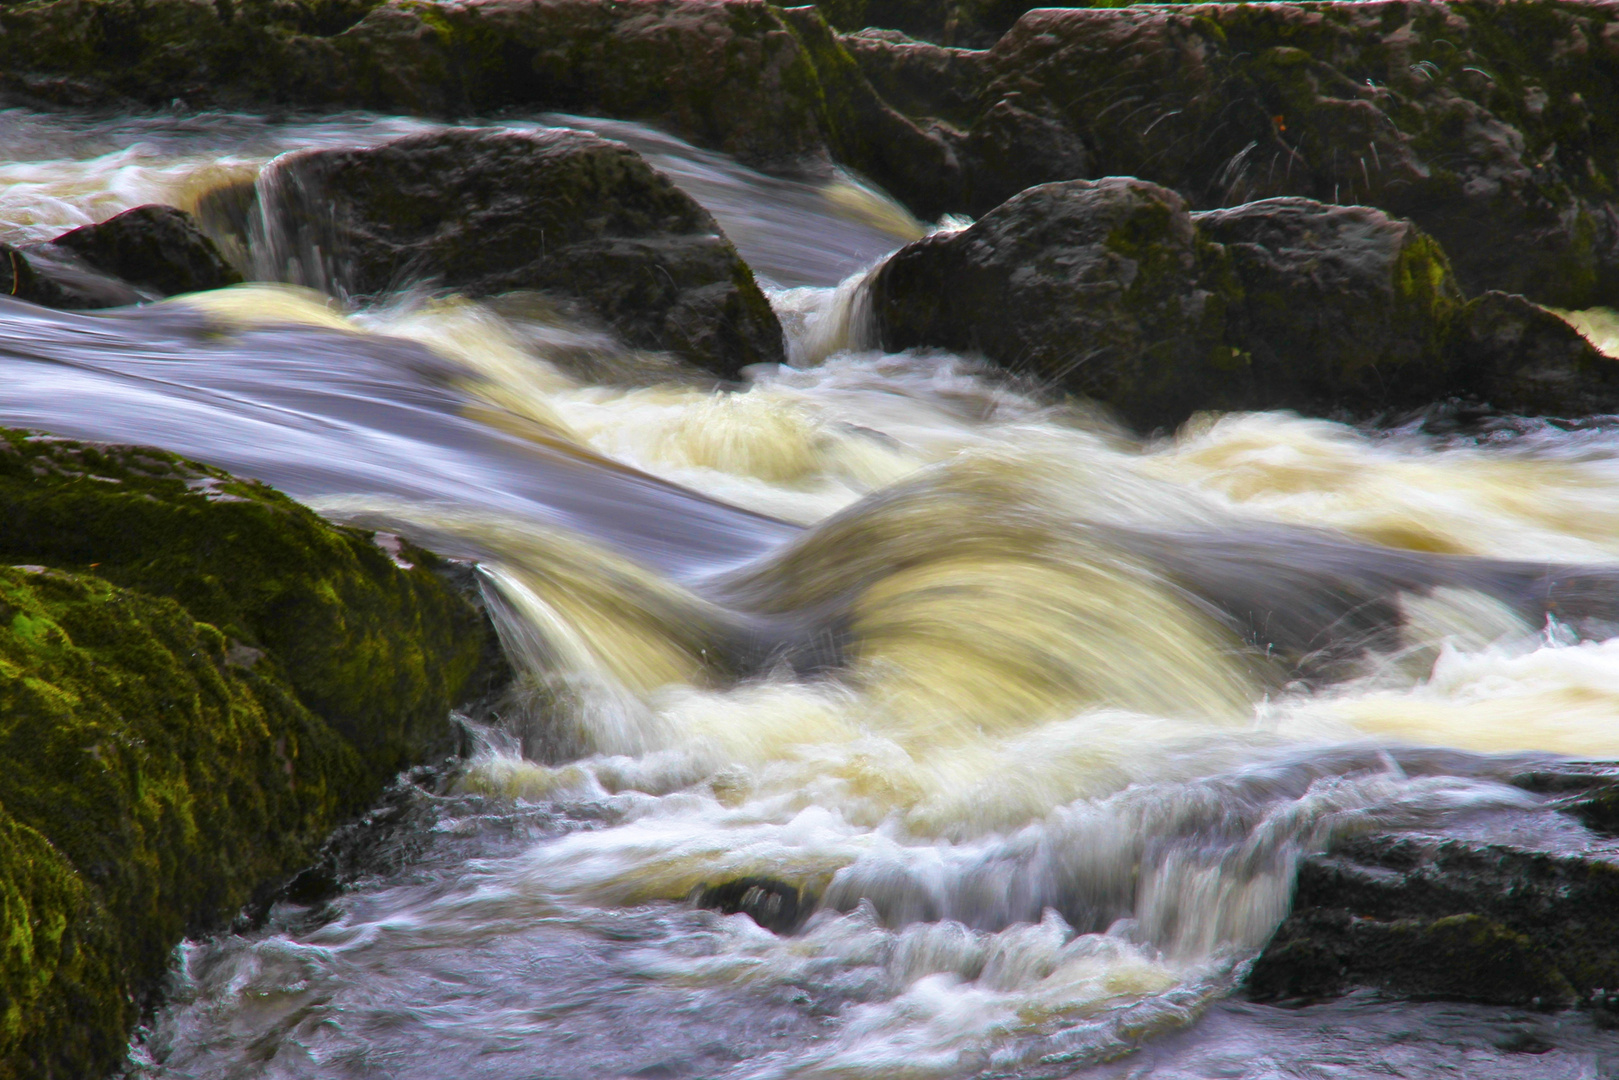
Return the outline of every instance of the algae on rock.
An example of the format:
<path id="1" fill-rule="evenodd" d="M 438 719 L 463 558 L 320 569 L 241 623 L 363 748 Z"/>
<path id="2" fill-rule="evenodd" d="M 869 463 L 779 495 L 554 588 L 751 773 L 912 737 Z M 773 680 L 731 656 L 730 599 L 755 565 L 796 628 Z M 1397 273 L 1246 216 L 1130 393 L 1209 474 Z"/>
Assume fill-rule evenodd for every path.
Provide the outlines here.
<path id="1" fill-rule="evenodd" d="M 93 576 L 26 567 L 0 570 L 0 805 L 3 809 L 9 955 L 0 971 L 7 1011 L 0 1019 L 0 1076 L 83 1076 L 105 1071 L 121 1050 L 138 1003 L 166 968 L 171 948 L 184 934 L 209 929 L 245 902 L 254 888 L 307 862 L 331 827 L 364 804 L 366 768 L 353 747 L 298 701 L 268 657 L 249 664 L 216 627 L 195 621 L 174 601 L 119 588 Z"/>

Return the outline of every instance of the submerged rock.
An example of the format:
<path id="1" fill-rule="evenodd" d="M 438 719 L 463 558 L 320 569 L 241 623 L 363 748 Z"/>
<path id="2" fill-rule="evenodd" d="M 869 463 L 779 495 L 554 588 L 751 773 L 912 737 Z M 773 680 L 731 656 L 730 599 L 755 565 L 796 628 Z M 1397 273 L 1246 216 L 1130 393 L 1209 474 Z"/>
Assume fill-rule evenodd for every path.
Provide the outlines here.
<path id="1" fill-rule="evenodd" d="M 710 214 L 627 147 L 586 133 L 561 129 L 534 135 L 453 128 L 365 149 L 314 150 L 279 160 L 263 185 L 277 262 L 300 262 L 304 282 L 351 295 L 372 296 L 422 280 L 476 297 L 520 290 L 541 290 L 607 325 L 636 347 L 669 351 L 728 378 L 748 364 L 784 360 L 781 327 L 756 281 Z"/>
<path id="2" fill-rule="evenodd" d="M 130 1024 L 164 972 L 174 943 L 227 921 L 254 893 L 310 861 L 332 829 L 368 805 L 398 768 L 455 747 L 450 707 L 485 690 L 500 668 L 492 630 L 431 554 L 398 540 L 383 548 L 366 532 L 336 527 L 271 489 L 157 450 L 82 443 L 6 430 L 0 442 L 0 912 L 6 923 L 0 961 L 0 1076 L 104 1076 L 120 1062 Z"/>
<path id="3" fill-rule="evenodd" d="M 1106 404 L 1141 430 L 1177 424 L 1195 411 L 1287 408 L 1310 414 L 1371 417 L 1459 396 L 1513 411 L 1572 416 L 1619 407 L 1619 362 L 1601 354 L 1562 319 L 1520 297 L 1492 292 L 1467 303 L 1439 245 L 1414 225 L 1369 207 L 1340 207 L 1300 198 L 1274 198 L 1223 210 L 1191 213 L 1177 194 L 1137 179 L 1110 178 L 1042 185 L 1018 195 L 961 232 L 936 234 L 896 252 L 871 278 L 872 316 L 883 349 L 934 347 L 972 353 Z"/>
<path id="4" fill-rule="evenodd" d="M 746 876 L 722 884 L 706 886 L 699 891 L 696 901 L 697 906 L 717 911 L 723 914 L 745 914 L 760 926 L 779 934 L 790 933 L 810 914 L 814 906 L 813 898 L 802 895 L 797 887 L 777 879 L 764 876 Z"/>
<path id="5" fill-rule="evenodd" d="M 1334 997 L 1360 985 L 1402 995 L 1553 1008 L 1589 1000 L 1619 983 L 1619 863 L 1605 858 L 1529 851 L 1505 845 L 1396 835 L 1377 835 L 1353 840 L 1301 863 L 1292 912 L 1252 967 L 1245 986 L 1258 1001 Z"/>
<path id="6" fill-rule="evenodd" d="M 100 223 L 75 229 L 46 243 L 18 246 L 0 244 L 0 292 L 46 306 L 69 309 L 86 309 L 121 306 L 183 293 L 224 287 L 242 281 L 241 275 L 226 262 L 215 245 L 185 212 L 162 205 L 146 205 L 129 210 Z"/>

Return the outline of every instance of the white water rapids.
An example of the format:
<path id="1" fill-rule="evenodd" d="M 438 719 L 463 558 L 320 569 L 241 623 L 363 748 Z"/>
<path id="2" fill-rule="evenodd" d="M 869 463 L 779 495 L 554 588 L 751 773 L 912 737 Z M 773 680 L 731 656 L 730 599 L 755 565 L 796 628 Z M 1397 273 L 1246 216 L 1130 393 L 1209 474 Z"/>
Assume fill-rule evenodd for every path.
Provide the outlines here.
<path id="1" fill-rule="evenodd" d="M 131 1047 L 135 1072 L 151 1078 L 1225 1076 L 1619 1076 L 1619 1040 L 1578 1017 L 1360 998 L 1289 1013 L 1227 1000 L 1236 978 L 1286 913 L 1296 860 L 1342 836 L 1384 827 L 1441 830 L 1589 851 L 1603 845 L 1503 780 L 1547 757 L 1619 759 L 1619 639 L 1588 639 L 1465 584 L 1396 594 L 1400 642 L 1323 680 L 1294 681 L 1170 579 L 1242 562 L 1221 548 L 1254 535 L 1307 558 L 1301 527 L 1405 552 L 1589 565 L 1619 563 L 1619 424 L 1512 423 L 1466 439 L 1411 428 L 1375 433 L 1279 413 L 1207 417 L 1147 442 L 954 356 L 864 352 L 857 273 L 925 228 L 857 182 L 773 180 L 635 125 L 542 117 L 628 140 L 712 211 L 772 293 L 791 339 L 792 366 L 756 371 L 735 391 L 640 361 L 597 333 L 537 321 L 520 302 L 480 304 L 418 292 L 360 312 L 291 284 L 257 284 L 106 313 L 55 313 L 0 299 L 0 424 L 160 446 L 267 481 L 336 518 L 399 531 L 482 561 L 522 683 L 452 792 L 423 798 L 392 873 L 376 875 L 317 913 L 282 905 L 264 928 L 182 946 L 168 1002 Z M 147 201 L 186 206 L 289 149 L 376 143 L 427 125 L 371 116 L 275 121 L 232 115 L 84 118 L 0 111 L 0 239 L 34 241 Z M 791 935 L 693 906 L 701 887 L 755 874 L 783 880 L 819 898 L 816 911 Z M 738 625 L 792 644 L 750 666 L 718 654 Z M 1253 569 L 1245 586 L 1286 612 L 1290 586 Z M 1501 1048 L 1529 1029 L 1552 1049 L 1529 1055 Z"/>

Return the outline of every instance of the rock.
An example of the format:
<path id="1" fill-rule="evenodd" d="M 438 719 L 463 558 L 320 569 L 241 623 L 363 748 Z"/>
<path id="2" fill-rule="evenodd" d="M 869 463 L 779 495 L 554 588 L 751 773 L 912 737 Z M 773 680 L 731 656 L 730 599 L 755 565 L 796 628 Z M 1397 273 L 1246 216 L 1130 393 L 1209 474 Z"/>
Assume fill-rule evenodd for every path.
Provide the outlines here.
<path id="1" fill-rule="evenodd" d="M 457 746 L 449 708 L 487 691 L 500 673 L 492 628 L 447 579 L 454 573 L 429 553 L 393 539 L 385 551 L 367 533 L 333 526 L 268 488 L 159 451 L 0 431 L 0 916 L 0 1076 L 78 1077 L 109 1074 L 122 1059 L 129 1028 L 156 989 L 179 938 L 216 929 L 256 894 L 310 863 L 331 830 L 366 807 L 399 768 Z"/>
<path id="2" fill-rule="evenodd" d="M 161 205 L 147 205 L 128 210 L 100 223 L 75 229 L 52 240 L 53 246 L 71 251 L 92 267 L 159 296 L 215 289 L 241 282 L 242 276 L 225 261 L 216 247 L 184 211 Z"/>
<path id="3" fill-rule="evenodd" d="M 866 27 L 893 29 L 914 37 L 948 46 L 982 48 L 992 45 L 1025 11 L 1036 5 L 1028 0 L 824 0 L 816 5 L 839 30 L 850 31 Z"/>
<path id="4" fill-rule="evenodd" d="M 1619 409 L 1619 362 L 1604 356 L 1562 319 L 1520 297 L 1491 293 L 1465 303 L 1441 246 L 1413 225 L 1371 207 L 1340 207 L 1288 196 L 1193 215 L 1175 193 L 1136 179 L 1112 178 L 1041 185 L 1013 198 L 961 233 L 934 235 L 900 250 L 877 270 L 869 285 L 879 345 L 888 350 L 931 347 L 976 354 L 1110 406 L 1140 430 L 1176 425 L 1197 410 L 1272 409 L 1371 418 L 1456 397 L 1516 412 L 1572 416 Z"/>
<path id="5" fill-rule="evenodd" d="M 1458 313 L 1449 344 L 1455 368 L 1463 375 L 1473 395 L 1499 410 L 1515 414 L 1575 417 L 1614 411 L 1619 405 L 1619 361 L 1601 352 L 1563 319 L 1520 296 L 1491 291 L 1473 299 Z"/>
<path id="6" fill-rule="evenodd" d="M 1612 151 L 1619 140 L 1619 5 L 1609 2 L 1573 5 L 1541 0 L 1442 3 L 1390 1 L 1351 4 L 1300 3 L 1029 10 L 983 57 L 989 75 L 957 151 L 966 176 L 978 169 L 976 145 L 1002 146 L 977 129 L 1007 122 L 996 110 L 1008 103 L 1087 148 L 1088 170 L 1075 176 L 1132 175 L 1175 189 L 1196 208 L 1217 208 L 1285 194 L 1374 207 L 1411 221 L 1445 246 L 1466 291 L 1505 290 L 1569 308 L 1619 302 L 1619 216 Z M 980 214 L 996 204 L 1005 188 L 1054 181 L 1049 156 L 1017 155 L 1001 184 L 961 189 L 966 204 L 950 208 Z M 936 110 L 907 102 L 913 121 L 957 111 L 962 93 L 952 85 Z M 911 197 L 905 186 L 881 177 L 902 199 Z"/>
<path id="7" fill-rule="evenodd" d="M 988 78 L 987 53 L 981 50 L 950 48 L 915 39 L 898 30 L 870 28 L 839 36 L 839 42 L 859 66 L 875 92 L 895 108 L 908 115 L 937 117 L 958 124 L 970 124 L 979 113 L 978 97 Z"/>
<path id="8" fill-rule="evenodd" d="M 0 244 L 0 292 L 33 303 L 60 309 L 92 309 L 130 305 L 158 298 L 151 294 L 143 294 L 128 283 L 94 269 L 73 253 L 48 243 L 19 246 Z"/>
<path id="9" fill-rule="evenodd" d="M 455 745 L 448 711 L 473 686 L 490 632 L 480 613 L 440 577 L 441 559 L 405 544 L 397 561 L 362 532 L 331 526 L 306 508 L 263 485 L 152 449 L 91 444 L 0 429 L 0 560 L 93 573 L 125 588 L 174 599 L 194 618 L 212 625 L 245 650 L 263 650 L 284 672 L 299 699 L 360 751 L 370 780 L 378 786 L 402 767 Z M 236 651 L 243 664 L 252 666 L 251 652 Z"/>
<path id="10" fill-rule="evenodd" d="M 128 1028 L 166 968 L 172 947 L 184 934 L 209 929 L 245 902 L 257 884 L 285 874 L 310 858 L 327 832 L 350 811 L 366 771 L 353 747 L 304 707 L 271 661 L 249 668 L 232 663 L 226 634 L 193 619 L 174 601 L 120 588 L 90 575 L 0 568 L 0 763 L 0 895 L 5 895 L 6 951 L 0 974 L 6 1010 L 0 1022 L 0 1070 L 17 1077 L 106 1075 L 121 1059 Z"/>
<path id="11" fill-rule="evenodd" d="M 478 0 L 425 4 L 409 0 L 250 0 L 216 5 L 210 0 L 25 0 L 0 5 L 0 88 L 26 100 L 77 107 L 149 105 L 265 109 L 290 107 L 359 108 L 445 117 L 487 115 L 503 109 L 550 110 L 646 121 L 756 166 L 826 173 L 833 158 L 882 182 L 905 188 L 923 214 L 940 214 L 958 186 L 953 151 L 930 125 L 914 123 L 881 101 L 815 8 L 780 9 L 756 0 L 653 0 L 608 4 L 590 0 Z"/>
<path id="12" fill-rule="evenodd" d="M 167 206 L 151 205 L 131 209 L 101 223 L 72 230 L 46 243 L 18 246 L 0 244 L 0 292 L 55 308 L 88 309 L 128 305 L 186 292 L 219 288 L 242 281 L 240 274 L 224 260 L 219 251 L 185 212 Z"/>
<path id="13" fill-rule="evenodd" d="M 799 889 L 778 879 L 762 876 L 748 876 L 720 884 L 706 886 L 700 890 L 696 901 L 697 906 L 717 911 L 723 914 L 746 914 L 760 926 L 779 934 L 791 933 L 814 909 L 813 897 L 801 896 Z"/>
<path id="14" fill-rule="evenodd" d="M 671 351 L 715 373 L 733 378 L 746 364 L 784 360 L 781 328 L 750 272 L 709 214 L 626 146 L 581 132 L 560 130 L 535 135 L 456 129 L 406 138 L 370 149 L 316 150 L 278 160 L 262 187 L 272 193 L 265 211 L 277 261 L 302 265 L 295 279 L 339 293 L 371 297 L 422 279 L 476 297 L 518 290 L 544 290 L 606 324 L 634 346 Z"/>
<path id="15" fill-rule="evenodd" d="M 1501 1004 L 1565 1007 L 1619 981 L 1619 864 L 1597 856 L 1563 855 L 1467 841 L 1396 835 L 1375 835 L 1355 839 L 1301 863 L 1292 912 L 1250 970 L 1245 989 L 1258 1000 L 1332 997 L 1356 986 L 1373 986 L 1395 994 Z"/>
<path id="16" fill-rule="evenodd" d="M 1259 408 L 1285 407 L 1321 414 L 1342 408 L 1362 415 L 1388 408 L 1419 406 L 1457 390 L 1446 350 L 1451 318 L 1464 302 L 1442 248 L 1412 224 L 1368 207 L 1338 207 L 1300 198 L 1278 198 L 1192 215 L 1203 237 L 1223 245 L 1242 288 L 1242 301 L 1228 327 L 1228 341 L 1249 356 L 1244 404 Z"/>
<path id="17" fill-rule="evenodd" d="M 1021 193 L 962 232 L 933 235 L 901 249 L 878 269 L 869 283 L 880 345 L 890 351 L 923 346 L 982 354 L 1014 371 L 1024 372 L 1111 405 L 1140 427 L 1175 423 L 1217 394 L 1226 373 L 1243 362 L 1225 343 L 1228 309 L 1241 296 L 1223 250 L 1201 239 L 1179 195 L 1130 177 L 1043 185 Z"/>

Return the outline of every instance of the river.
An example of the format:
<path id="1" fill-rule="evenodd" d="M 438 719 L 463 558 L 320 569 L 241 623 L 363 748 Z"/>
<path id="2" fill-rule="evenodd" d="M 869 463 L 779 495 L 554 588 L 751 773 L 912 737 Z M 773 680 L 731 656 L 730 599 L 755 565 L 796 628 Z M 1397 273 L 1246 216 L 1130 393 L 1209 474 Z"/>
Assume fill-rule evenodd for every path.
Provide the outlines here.
<path id="1" fill-rule="evenodd" d="M 371 873 L 330 904 L 280 904 L 262 925 L 179 947 L 165 1004 L 130 1044 L 134 1074 L 156 1078 L 1204 1077 L 1619 1077 L 1619 1038 L 1583 1015 L 1352 997 L 1302 1009 L 1265 1008 L 1231 996 L 1243 969 L 1286 913 L 1296 861 L 1342 837 L 1393 826 L 1603 854 L 1614 848 L 1504 781 L 1528 765 L 1561 757 L 1619 759 L 1619 638 L 1525 608 L 1538 563 L 1619 564 L 1619 423 L 1500 422 L 1464 434 L 1413 421 L 1377 431 L 1279 413 L 1196 417 L 1178 432 L 1145 440 L 957 356 L 872 352 L 862 322 L 860 273 L 932 227 L 851 178 L 772 179 L 638 125 L 544 115 L 503 127 L 582 126 L 629 142 L 712 211 L 772 293 L 793 361 L 729 391 L 634 356 L 597 332 L 547 321 L 519 299 L 482 305 L 416 290 L 359 311 L 292 279 L 101 313 L 58 313 L 0 298 L 0 422 L 87 438 L 155 444 L 274 484 L 331 517 L 399 532 L 479 561 L 520 685 L 495 722 L 470 724 L 474 755 L 453 784 L 413 794 Z M 0 111 L 0 237 L 34 241 L 148 201 L 187 207 L 293 148 L 372 144 L 431 126 L 393 117 L 79 116 Z M 1368 608 L 1320 591 L 1349 579 L 1398 618 L 1396 637 L 1288 657 L 1248 649 L 1213 608 L 1264 611 L 1280 643 L 1324 641 Z M 704 886 L 755 876 L 788 882 L 816 902 L 790 934 L 695 906 Z M 236 255 L 277 277 L 263 249 Z"/>

